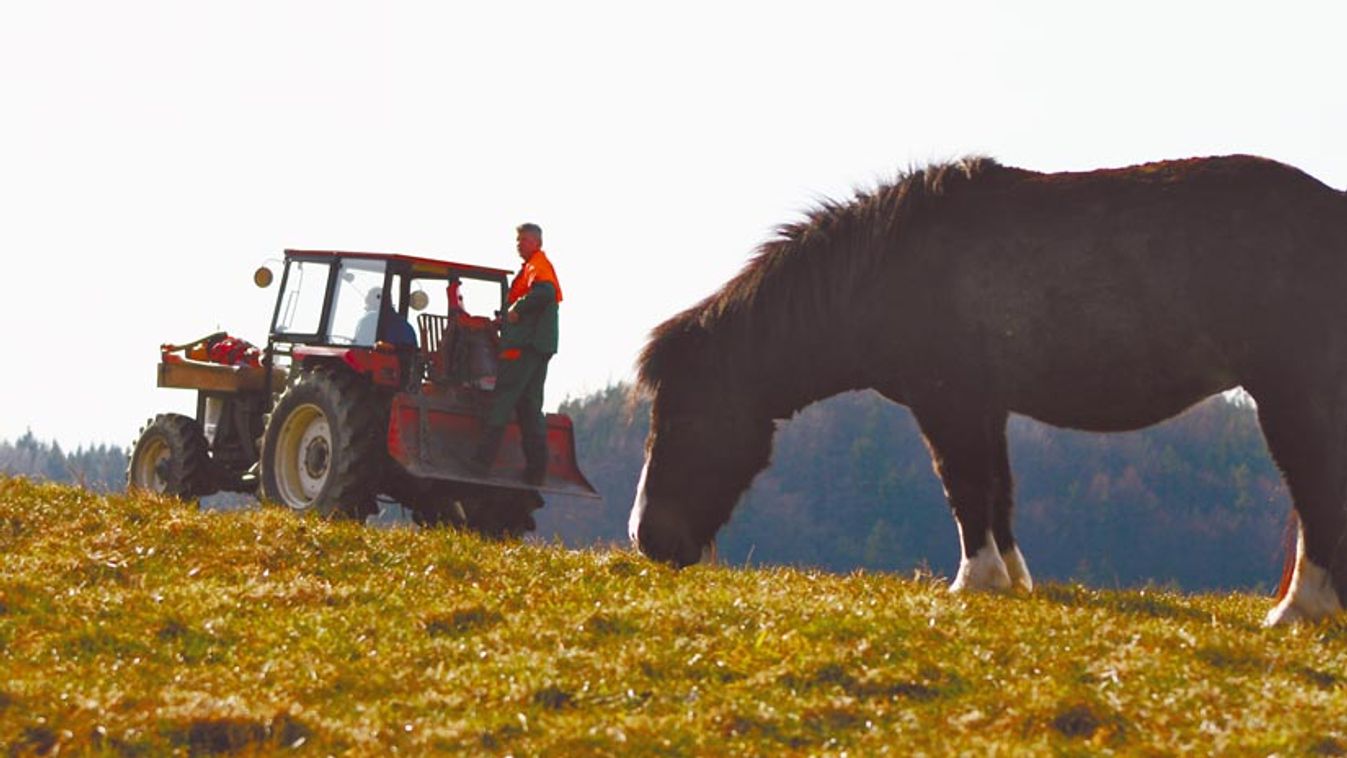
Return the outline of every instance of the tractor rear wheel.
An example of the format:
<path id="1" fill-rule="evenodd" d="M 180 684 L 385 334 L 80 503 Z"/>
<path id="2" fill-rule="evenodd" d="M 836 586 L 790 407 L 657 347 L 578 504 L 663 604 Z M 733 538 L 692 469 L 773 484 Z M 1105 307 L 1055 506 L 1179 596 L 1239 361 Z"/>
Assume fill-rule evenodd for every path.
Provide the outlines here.
<path id="1" fill-rule="evenodd" d="M 466 529 L 494 539 L 516 539 L 537 528 L 531 512 L 543 506 L 543 499 L 535 491 L 492 487 L 472 484 L 443 484 L 418 493 L 405 504 L 411 509 L 413 521 L 423 528 L 450 527 Z"/>
<path id="2" fill-rule="evenodd" d="M 423 503 L 414 508 L 410 508 L 412 521 L 423 529 L 446 527 L 463 528 L 467 527 L 467 517 L 461 500 L 451 500 L 432 504 Z"/>
<path id="3" fill-rule="evenodd" d="M 431 479 L 418 478 L 408 475 L 399 466 L 392 466 L 392 475 L 388 477 L 386 490 L 396 501 L 410 512 L 412 521 L 422 528 L 450 527 L 461 528 L 466 526 L 466 517 L 460 501 L 458 488 L 450 483 Z"/>
<path id="4" fill-rule="evenodd" d="M 499 539 L 517 539 L 536 529 L 536 523 L 531 513 L 543 506 L 543 498 L 536 492 L 531 490 L 485 487 L 475 496 L 461 501 L 461 506 L 466 516 L 466 524 L 469 529 L 490 538 Z"/>
<path id="5" fill-rule="evenodd" d="M 127 474 L 128 489 L 191 498 L 213 494 L 217 489 L 207 442 L 200 426 L 194 418 L 178 414 L 169 413 L 156 415 L 143 427 L 128 459 Z"/>
<path id="6" fill-rule="evenodd" d="M 284 392 L 267 421 L 261 455 L 261 480 L 264 497 L 298 512 L 316 512 L 325 517 L 363 520 L 378 510 L 375 500 L 386 454 L 386 406 L 380 411 L 380 399 L 362 379 L 343 369 L 320 367 L 308 371 Z"/>

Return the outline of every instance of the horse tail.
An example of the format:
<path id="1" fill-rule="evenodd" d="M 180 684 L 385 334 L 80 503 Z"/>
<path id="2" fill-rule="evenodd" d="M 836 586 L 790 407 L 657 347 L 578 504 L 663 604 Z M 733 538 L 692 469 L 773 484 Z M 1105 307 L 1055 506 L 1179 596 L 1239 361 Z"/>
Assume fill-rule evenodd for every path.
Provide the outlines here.
<path id="1" fill-rule="evenodd" d="M 1297 557 L 1297 548 L 1299 529 L 1299 518 L 1293 506 L 1289 512 L 1282 540 L 1284 559 L 1281 577 L 1275 599 L 1280 602 L 1288 594 L 1293 576 Z"/>

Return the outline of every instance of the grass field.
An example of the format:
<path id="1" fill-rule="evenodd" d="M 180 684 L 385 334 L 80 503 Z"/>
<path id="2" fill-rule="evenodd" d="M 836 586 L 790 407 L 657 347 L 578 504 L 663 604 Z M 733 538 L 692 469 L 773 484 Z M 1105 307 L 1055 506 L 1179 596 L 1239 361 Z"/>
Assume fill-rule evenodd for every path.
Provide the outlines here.
<path id="1" fill-rule="evenodd" d="M 0 477 L 0 750 L 12 754 L 314 753 L 454 752 L 529 755 L 1022 754 L 1347 754 L 1347 622 L 1271 631 L 1258 626 L 1269 598 L 1043 586 L 1030 597 L 951 597 L 941 582 L 924 578 L 775 569 L 694 568 L 677 573 L 622 550 L 570 551 L 547 545 L 490 543 L 450 531 L 377 530 L 294 517 L 277 509 L 206 513 L 175 500 L 95 495 L 76 489 Z"/>

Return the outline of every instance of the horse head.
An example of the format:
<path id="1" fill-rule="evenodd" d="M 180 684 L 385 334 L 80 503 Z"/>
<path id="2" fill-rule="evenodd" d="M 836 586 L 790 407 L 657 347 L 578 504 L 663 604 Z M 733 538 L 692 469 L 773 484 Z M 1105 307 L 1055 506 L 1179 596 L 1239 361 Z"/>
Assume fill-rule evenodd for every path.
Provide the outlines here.
<path id="1" fill-rule="evenodd" d="M 646 443 L 646 454 L 629 521 L 629 537 L 646 556 L 681 567 L 699 562 L 755 475 L 768 464 L 774 427 L 769 417 L 762 417 L 753 410 L 752 395 L 737 390 L 734 383 L 716 371 L 697 336 L 685 331 L 662 340 L 658 331 L 647 348 L 642 365 L 642 384 L 652 395 L 650 431 Z"/>

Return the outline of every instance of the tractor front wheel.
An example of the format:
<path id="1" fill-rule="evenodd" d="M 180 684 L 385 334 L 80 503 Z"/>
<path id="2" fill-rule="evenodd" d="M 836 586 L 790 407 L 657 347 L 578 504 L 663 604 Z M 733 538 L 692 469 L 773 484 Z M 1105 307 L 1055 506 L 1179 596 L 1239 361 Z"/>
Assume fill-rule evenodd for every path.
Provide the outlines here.
<path id="1" fill-rule="evenodd" d="M 286 389 L 267 421 L 261 456 L 261 479 L 264 496 L 297 512 L 316 512 L 325 517 L 363 519 L 377 510 L 375 499 L 385 456 L 386 414 L 378 411 L 379 400 L 362 379 L 341 369 L 319 368 L 306 372 L 297 383 Z"/>
<path id="2" fill-rule="evenodd" d="M 155 416 L 143 427 L 128 459 L 127 474 L 128 489 L 137 490 L 188 498 L 210 495 L 217 491 L 206 439 L 197 420 L 184 415 L 168 413 Z"/>

